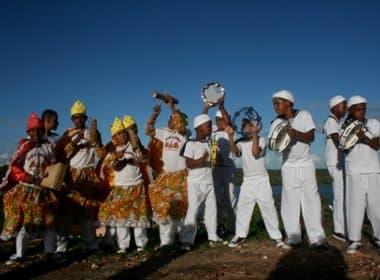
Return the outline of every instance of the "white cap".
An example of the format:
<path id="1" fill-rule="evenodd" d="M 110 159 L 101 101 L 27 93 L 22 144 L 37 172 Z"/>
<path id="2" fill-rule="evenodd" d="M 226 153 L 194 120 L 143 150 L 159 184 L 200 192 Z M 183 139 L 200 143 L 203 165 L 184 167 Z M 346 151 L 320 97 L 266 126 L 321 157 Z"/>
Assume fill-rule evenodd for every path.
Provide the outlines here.
<path id="1" fill-rule="evenodd" d="M 347 106 L 349 108 L 354 105 L 363 103 L 367 103 L 367 101 L 364 97 L 358 95 L 350 97 L 348 101 Z"/>
<path id="2" fill-rule="evenodd" d="M 342 102 L 346 100 L 343 96 L 339 95 L 337 95 L 330 99 L 329 106 L 330 109 Z"/>
<path id="3" fill-rule="evenodd" d="M 212 120 L 210 118 L 207 114 L 202 114 L 197 116 L 194 119 L 193 124 L 194 128 L 196 128 L 205 123 Z"/>
<path id="4" fill-rule="evenodd" d="M 218 109 L 215 116 L 218 118 L 222 118 L 223 116 L 221 111 L 219 110 Z"/>
<path id="5" fill-rule="evenodd" d="M 274 93 L 272 98 L 274 99 L 275 98 L 281 98 L 289 101 L 293 103 L 294 103 L 294 98 L 292 93 L 286 90 L 282 90 Z"/>

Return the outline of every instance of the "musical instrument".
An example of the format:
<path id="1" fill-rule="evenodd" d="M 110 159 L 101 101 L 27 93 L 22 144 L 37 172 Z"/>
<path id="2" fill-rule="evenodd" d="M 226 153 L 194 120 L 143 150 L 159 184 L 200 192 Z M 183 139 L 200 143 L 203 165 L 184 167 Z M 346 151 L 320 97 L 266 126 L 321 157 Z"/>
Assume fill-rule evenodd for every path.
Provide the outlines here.
<path id="1" fill-rule="evenodd" d="M 210 82 L 203 87 L 201 95 L 202 98 L 205 103 L 216 104 L 220 98 L 224 96 L 225 92 L 225 90 L 223 86 L 220 83 L 216 82 Z"/>
<path id="2" fill-rule="evenodd" d="M 339 148 L 342 150 L 348 150 L 352 148 L 358 141 L 359 139 L 356 134 L 361 130 L 365 130 L 365 125 L 362 121 L 356 120 L 355 120 L 345 127 L 340 136 L 339 143 Z"/>
<path id="3" fill-rule="evenodd" d="M 170 98 L 168 97 L 171 97 L 173 101 L 174 104 L 178 104 L 179 102 L 180 101 L 167 93 L 165 93 L 163 94 L 155 91 L 152 93 L 152 97 L 157 99 L 161 100 L 166 103 L 169 103 Z"/>
<path id="4" fill-rule="evenodd" d="M 41 180 L 40 186 L 44 187 L 59 191 L 62 189 L 64 177 L 65 177 L 68 166 L 62 163 L 55 163 L 57 164 L 53 164 L 46 167 L 44 173 L 45 177 Z"/>
<path id="5" fill-rule="evenodd" d="M 290 127 L 289 123 L 286 119 L 278 118 L 273 121 L 272 126 L 273 129 L 270 133 L 269 139 L 269 143 L 268 147 L 273 151 L 277 152 L 281 152 L 285 150 L 287 148 L 291 141 L 291 139 L 287 132 L 287 131 Z"/>
<path id="6" fill-rule="evenodd" d="M 239 134 L 245 137 L 252 137 L 252 133 L 243 133 L 242 129 L 244 121 L 245 122 L 249 122 L 260 129 L 262 128 L 262 121 L 261 117 L 256 110 L 252 107 L 244 107 L 234 113 L 232 120 L 232 125 L 235 131 Z"/>

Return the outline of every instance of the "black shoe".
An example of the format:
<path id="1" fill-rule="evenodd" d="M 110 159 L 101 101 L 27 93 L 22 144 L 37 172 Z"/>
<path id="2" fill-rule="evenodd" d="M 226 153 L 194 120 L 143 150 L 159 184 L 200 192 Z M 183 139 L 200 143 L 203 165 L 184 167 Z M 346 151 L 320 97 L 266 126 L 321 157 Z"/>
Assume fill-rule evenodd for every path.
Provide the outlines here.
<path id="1" fill-rule="evenodd" d="M 226 229 L 224 225 L 220 225 L 219 227 L 218 225 L 217 231 L 217 235 L 221 237 L 223 237 L 227 235 L 227 233 Z"/>
<path id="2" fill-rule="evenodd" d="M 340 241 L 345 242 L 347 242 L 347 238 L 346 237 L 343 233 L 333 232 L 332 235 L 333 238 Z"/>
<path id="3" fill-rule="evenodd" d="M 329 249 L 329 243 L 328 245 L 327 241 L 323 240 L 321 241 L 320 241 L 310 244 L 310 248 L 318 250 L 325 251 Z"/>

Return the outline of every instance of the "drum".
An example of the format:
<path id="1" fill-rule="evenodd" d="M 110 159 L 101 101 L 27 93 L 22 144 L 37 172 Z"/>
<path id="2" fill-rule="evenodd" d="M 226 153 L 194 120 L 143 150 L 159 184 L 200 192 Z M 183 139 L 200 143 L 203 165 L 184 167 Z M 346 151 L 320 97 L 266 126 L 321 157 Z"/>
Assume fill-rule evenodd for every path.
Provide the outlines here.
<path id="1" fill-rule="evenodd" d="M 202 90 L 201 96 L 204 102 L 207 103 L 213 104 L 217 104 L 218 100 L 222 97 L 223 97 L 225 93 L 225 89 L 224 88 L 220 83 L 216 82 L 212 82 L 205 85 Z"/>
<path id="2" fill-rule="evenodd" d="M 262 119 L 261 117 L 256 110 L 252 107 L 244 107 L 234 113 L 232 120 L 232 124 L 235 131 L 239 134 L 245 137 L 252 137 L 252 134 L 244 134 L 242 130 L 243 124 L 245 122 L 249 122 L 251 123 L 260 129 L 262 128 Z"/>
<path id="3" fill-rule="evenodd" d="M 40 186 L 44 187 L 59 191 L 62 189 L 63 183 L 66 173 L 68 166 L 62 163 L 58 163 L 47 166 L 45 169 L 45 176 L 42 180 Z"/>
<path id="4" fill-rule="evenodd" d="M 359 139 L 356 134 L 361 130 L 365 130 L 365 124 L 359 120 L 355 120 L 348 125 L 346 127 L 342 132 L 340 136 L 339 143 L 339 148 L 342 150 L 348 150 L 352 148 L 358 141 Z"/>
<path id="5" fill-rule="evenodd" d="M 291 139 L 287 132 L 287 131 L 290 127 L 289 122 L 285 119 L 278 118 L 273 121 L 272 125 L 272 129 L 269 136 L 269 144 L 268 146 L 270 150 L 277 152 L 281 152 L 285 150 L 289 145 L 291 141 Z"/>

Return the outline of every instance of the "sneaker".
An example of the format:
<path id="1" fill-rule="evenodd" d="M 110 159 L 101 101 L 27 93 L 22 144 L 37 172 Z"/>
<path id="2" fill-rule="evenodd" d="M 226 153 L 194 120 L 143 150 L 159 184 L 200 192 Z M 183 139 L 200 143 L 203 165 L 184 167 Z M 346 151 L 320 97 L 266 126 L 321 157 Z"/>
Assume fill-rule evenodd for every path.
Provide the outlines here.
<path id="1" fill-rule="evenodd" d="M 228 243 L 228 242 L 223 240 L 223 239 L 219 237 L 220 238 L 218 238 L 215 240 L 209 240 L 209 243 L 208 243 L 210 247 L 215 247 L 221 245 L 227 245 Z"/>
<path id="2" fill-rule="evenodd" d="M 348 246 L 347 251 L 346 249 L 347 254 L 355 254 L 361 246 L 361 244 L 362 243 L 355 241 L 353 242 Z"/>
<path id="3" fill-rule="evenodd" d="M 127 251 L 127 249 L 118 249 L 116 253 L 119 254 L 125 254 Z"/>
<path id="4" fill-rule="evenodd" d="M 275 239 L 275 243 L 276 247 L 288 250 L 292 249 L 292 247 L 284 242 L 282 239 L 277 239 L 276 241 Z"/>
<path id="5" fill-rule="evenodd" d="M 329 246 L 329 245 L 326 240 L 323 240 L 310 244 L 310 248 L 320 250 L 324 250 L 322 251 L 328 250 Z"/>
<path id="6" fill-rule="evenodd" d="M 145 250 L 145 248 L 143 247 L 137 247 L 137 252 L 144 252 Z"/>
<path id="7" fill-rule="evenodd" d="M 347 241 L 346 237 L 343 233 L 333 232 L 332 235 L 333 238 L 340 241 L 345 242 Z"/>
<path id="8" fill-rule="evenodd" d="M 186 243 L 182 243 L 180 247 L 180 250 L 185 251 L 191 251 L 191 244 L 189 243 L 184 242 Z"/>
<path id="9" fill-rule="evenodd" d="M 228 247 L 233 248 L 237 247 L 244 243 L 246 240 L 246 238 L 242 238 L 242 237 L 235 236 L 228 244 Z"/>
<path id="10" fill-rule="evenodd" d="M 22 257 L 18 256 L 15 254 L 14 254 L 10 256 L 9 260 L 6 261 L 6 265 L 13 265 L 22 263 L 23 259 Z"/>

